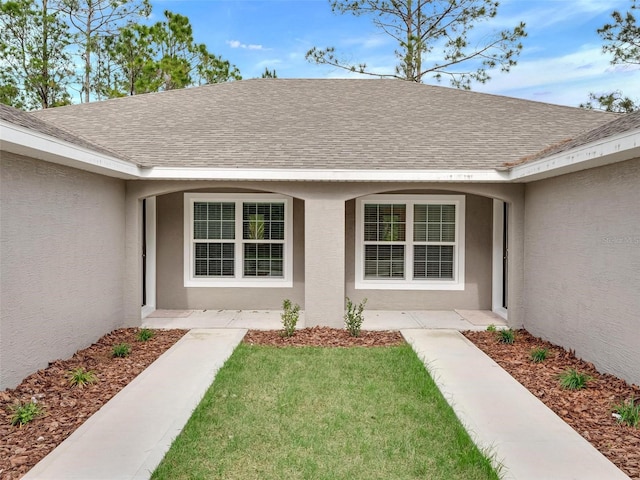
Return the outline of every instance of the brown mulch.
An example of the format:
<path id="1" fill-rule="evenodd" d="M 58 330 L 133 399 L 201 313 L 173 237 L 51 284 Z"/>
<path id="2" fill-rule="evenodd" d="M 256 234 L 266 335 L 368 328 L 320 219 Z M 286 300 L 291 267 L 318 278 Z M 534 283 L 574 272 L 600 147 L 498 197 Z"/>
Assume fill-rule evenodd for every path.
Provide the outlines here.
<path id="1" fill-rule="evenodd" d="M 401 345 L 406 342 L 398 331 L 361 331 L 360 337 L 352 337 L 346 330 L 326 327 L 313 327 L 297 330 L 292 337 L 283 337 L 281 331 L 267 331 L 249 330 L 244 339 L 244 343 L 275 346 L 280 347 L 290 346 L 347 347 L 361 346 L 365 347 Z"/>
<path id="2" fill-rule="evenodd" d="M 52 362 L 48 367 L 28 376 L 17 388 L 0 391 L 0 479 L 6 480 L 19 478 L 51 451 L 103 405 L 185 334 L 187 330 L 156 330 L 154 337 L 144 343 L 136 340 L 137 328 L 116 330 L 104 336 L 93 345 L 76 353 L 71 359 Z M 17 402 L 30 402 L 34 398 L 43 408 L 43 415 L 21 427 L 11 426 L 12 406 Z M 94 371 L 98 379 L 96 383 L 81 388 L 69 386 L 67 371 L 78 367 Z M 131 354 L 124 358 L 111 358 L 112 345 L 127 343 L 132 347 Z"/>
<path id="3" fill-rule="evenodd" d="M 155 331 L 155 336 L 149 342 L 138 342 L 135 338 L 138 329 L 120 329 L 102 337 L 96 344 L 78 352 L 69 360 L 52 362 L 48 368 L 39 371 L 28 377 L 15 389 L 0 391 L 0 480 L 18 479 L 67 437 L 88 418 L 180 338 L 185 334 L 185 330 Z M 493 332 L 463 332 L 466 336 L 569 424 L 630 477 L 640 480 L 640 430 L 617 424 L 612 415 L 612 405 L 633 396 L 640 399 L 640 386 L 631 386 L 614 376 L 598 373 L 591 364 L 575 358 L 573 353 L 533 337 L 524 330 L 519 330 L 514 345 L 499 344 Z M 278 346 L 303 346 L 362 347 L 400 345 L 405 342 L 398 331 L 363 331 L 360 337 L 351 337 L 345 330 L 322 327 L 298 329 L 293 337 L 283 337 L 280 331 L 249 331 L 244 339 L 245 343 Z M 20 428 L 10 425 L 11 407 L 17 401 L 28 402 L 33 396 L 44 408 L 45 415 Z M 574 391 L 563 390 L 558 386 L 557 375 L 570 367 L 593 376 L 586 390 Z M 66 372 L 79 366 L 95 371 L 99 381 L 83 388 L 70 388 Z M 549 348 L 550 354 L 546 362 L 535 364 L 529 360 L 529 351 L 535 347 Z M 111 347 L 119 343 L 128 343 L 133 347 L 131 355 L 125 358 L 111 358 Z"/>
<path id="4" fill-rule="evenodd" d="M 631 478 L 640 479 L 640 429 L 618 424 L 612 413 L 612 406 L 632 397 L 640 398 L 640 387 L 631 385 L 611 375 L 599 373 L 592 364 L 576 358 L 572 352 L 539 339 L 520 329 L 516 334 L 515 343 L 511 345 L 498 343 L 494 332 L 464 332 L 465 336 L 495 361 L 608 458 Z M 557 376 L 570 367 L 594 377 L 588 383 L 586 389 L 574 391 L 562 389 L 559 384 Z M 533 363 L 529 358 L 530 351 L 536 347 L 549 348 L 549 357 L 543 363 Z"/>

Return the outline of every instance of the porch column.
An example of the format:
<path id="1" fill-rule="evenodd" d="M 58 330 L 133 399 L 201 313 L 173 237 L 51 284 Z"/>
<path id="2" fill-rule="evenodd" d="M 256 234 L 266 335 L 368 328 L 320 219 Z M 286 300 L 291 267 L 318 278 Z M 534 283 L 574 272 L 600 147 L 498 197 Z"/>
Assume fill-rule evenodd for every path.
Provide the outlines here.
<path id="1" fill-rule="evenodd" d="M 310 327 L 320 325 L 341 328 L 343 324 L 345 289 L 345 201 L 327 198 L 313 199 L 306 198 L 305 203 L 305 326 Z"/>
<path id="2" fill-rule="evenodd" d="M 141 249 L 142 235 L 142 202 L 138 198 L 135 192 L 131 192 L 128 186 L 126 198 L 126 207 L 125 262 L 125 271 L 123 299 L 124 307 L 124 326 L 131 327 L 136 327 L 141 325 L 141 308 L 142 296 L 141 289 L 142 267 L 142 253 Z"/>
<path id="3" fill-rule="evenodd" d="M 525 322 L 524 307 L 524 291 L 525 287 L 524 264 L 525 257 L 524 252 L 524 194 L 514 198 L 510 205 L 509 209 L 508 256 L 508 325 L 513 328 L 522 328 Z"/>

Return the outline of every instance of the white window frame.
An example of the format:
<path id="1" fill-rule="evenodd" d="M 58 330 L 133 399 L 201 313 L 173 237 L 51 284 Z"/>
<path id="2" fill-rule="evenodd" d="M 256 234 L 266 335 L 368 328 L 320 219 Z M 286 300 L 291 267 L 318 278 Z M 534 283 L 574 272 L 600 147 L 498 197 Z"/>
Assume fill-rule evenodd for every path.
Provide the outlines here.
<path id="1" fill-rule="evenodd" d="M 406 195 L 380 194 L 367 196 L 356 199 L 355 289 L 422 290 L 465 290 L 465 195 Z M 413 238 L 414 204 L 452 204 L 456 206 L 456 220 L 455 233 L 456 243 L 454 247 L 454 276 L 453 280 L 435 279 L 413 279 L 413 270 L 414 244 Z M 405 278 L 364 279 L 364 257 L 365 253 L 364 230 L 364 209 L 366 204 L 406 204 L 406 226 L 405 241 L 392 243 L 405 245 Z M 414 242 L 419 245 L 425 242 Z"/>
<path id="2" fill-rule="evenodd" d="M 184 287 L 246 287 L 285 288 L 293 286 L 293 204 L 292 197 L 275 194 L 209 193 L 184 193 Z M 266 277 L 244 277 L 243 230 L 242 215 L 244 202 L 284 202 L 285 218 L 285 230 L 282 278 Z M 193 238 L 194 202 L 218 202 L 235 203 L 235 238 L 233 242 L 235 246 L 234 255 L 235 264 L 234 269 L 235 277 L 195 277 L 195 258 L 194 251 L 197 241 Z"/>

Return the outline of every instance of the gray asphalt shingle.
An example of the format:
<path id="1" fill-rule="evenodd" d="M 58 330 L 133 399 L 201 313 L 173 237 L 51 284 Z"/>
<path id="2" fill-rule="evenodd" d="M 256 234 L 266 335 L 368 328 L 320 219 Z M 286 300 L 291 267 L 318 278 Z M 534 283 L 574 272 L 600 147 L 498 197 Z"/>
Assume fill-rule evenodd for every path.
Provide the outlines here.
<path id="1" fill-rule="evenodd" d="M 129 159 L 124 153 L 117 153 L 79 136 L 69 132 L 57 126 L 52 121 L 45 121 L 35 116 L 17 109 L 1 104 L 0 105 L 0 119 L 4 120 L 11 123 L 70 143 L 93 151 L 125 160 Z"/>
<path id="2" fill-rule="evenodd" d="M 55 108 L 31 113 L 34 117 L 51 122 L 109 149 L 123 154 L 142 166 L 234 168 L 384 169 L 493 169 L 534 154 L 544 148 L 600 126 L 614 118 L 604 113 L 480 93 L 394 80 L 254 79 Z"/>

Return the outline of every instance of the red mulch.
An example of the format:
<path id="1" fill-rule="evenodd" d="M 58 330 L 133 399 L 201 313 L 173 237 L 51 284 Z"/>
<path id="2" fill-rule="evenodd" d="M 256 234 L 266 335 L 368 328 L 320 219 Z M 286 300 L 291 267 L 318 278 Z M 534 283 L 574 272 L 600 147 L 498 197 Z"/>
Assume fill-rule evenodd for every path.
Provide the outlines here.
<path id="1" fill-rule="evenodd" d="M 464 332 L 464 335 L 495 361 L 629 476 L 635 479 L 640 479 L 640 429 L 618 424 L 612 414 L 612 406 L 632 397 L 640 398 L 640 387 L 631 385 L 611 375 L 599 373 L 592 364 L 578 359 L 572 352 L 538 339 L 522 329 L 516 332 L 516 342 L 511 345 L 499 343 L 496 339 L 496 334 L 492 332 Z M 558 382 L 558 375 L 569 368 L 573 368 L 593 377 L 586 389 L 574 391 L 562 389 Z M 536 347 L 549 348 L 549 357 L 543 363 L 533 363 L 529 358 L 530 351 Z"/>
<path id="2" fill-rule="evenodd" d="M 313 327 L 297 330 L 292 337 L 283 337 L 281 331 L 267 331 L 249 330 L 244 339 L 244 343 L 266 345 L 282 347 L 289 346 L 349 347 L 360 346 L 367 347 L 400 345 L 406 342 L 398 331 L 361 331 L 360 337 L 352 337 L 346 330 L 326 327 Z"/>
<path id="3" fill-rule="evenodd" d="M 19 478 L 51 451 L 103 405 L 185 334 L 187 330 L 156 330 L 153 338 L 145 342 L 137 342 L 136 337 L 138 329 L 130 328 L 116 330 L 104 336 L 93 345 L 76 353 L 71 359 L 52 362 L 49 366 L 29 376 L 17 388 L 0 391 L 0 478 L 6 480 Z M 11 406 L 18 402 L 29 402 L 34 397 L 43 408 L 43 415 L 21 427 L 11 425 Z M 66 372 L 81 366 L 96 373 L 98 381 L 82 388 L 70 387 Z M 132 347 L 131 355 L 124 358 L 111 358 L 111 350 L 114 344 L 127 343 Z"/>
<path id="4" fill-rule="evenodd" d="M 137 329 L 121 329 L 104 336 L 94 345 L 78 352 L 69 360 L 56 362 L 26 378 L 17 388 L 0 392 L 0 480 L 18 479 L 68 436 L 96 411 L 180 338 L 186 330 L 155 331 L 156 336 L 148 342 L 136 342 Z M 516 342 L 512 345 L 499 344 L 493 332 L 465 332 L 466 336 L 548 406 L 634 480 L 640 478 L 640 429 L 619 425 L 611 415 L 612 405 L 633 396 L 640 399 L 640 386 L 631 386 L 614 376 L 598 373 L 592 365 L 575 358 L 573 353 L 538 339 L 523 330 L 517 332 Z M 364 347 L 398 345 L 405 343 L 398 331 L 363 331 L 360 337 L 351 337 L 345 330 L 322 327 L 298 329 L 293 337 L 283 337 L 280 331 L 249 331 L 244 339 L 245 343 L 278 346 L 298 346 Z M 34 396 L 43 407 L 46 414 L 21 428 L 10 426 L 11 411 L 9 407 L 17 401 L 28 402 Z M 563 390 L 558 386 L 557 375 L 570 367 L 575 368 L 592 376 L 587 389 L 578 391 Z M 71 388 L 66 377 L 68 371 L 79 366 L 95 371 L 99 381 L 83 388 Z M 529 351 L 536 346 L 550 349 L 549 359 L 536 365 L 529 360 Z M 125 358 L 112 358 L 110 354 L 112 346 L 119 343 L 129 343 L 133 347 L 131 355 Z"/>

